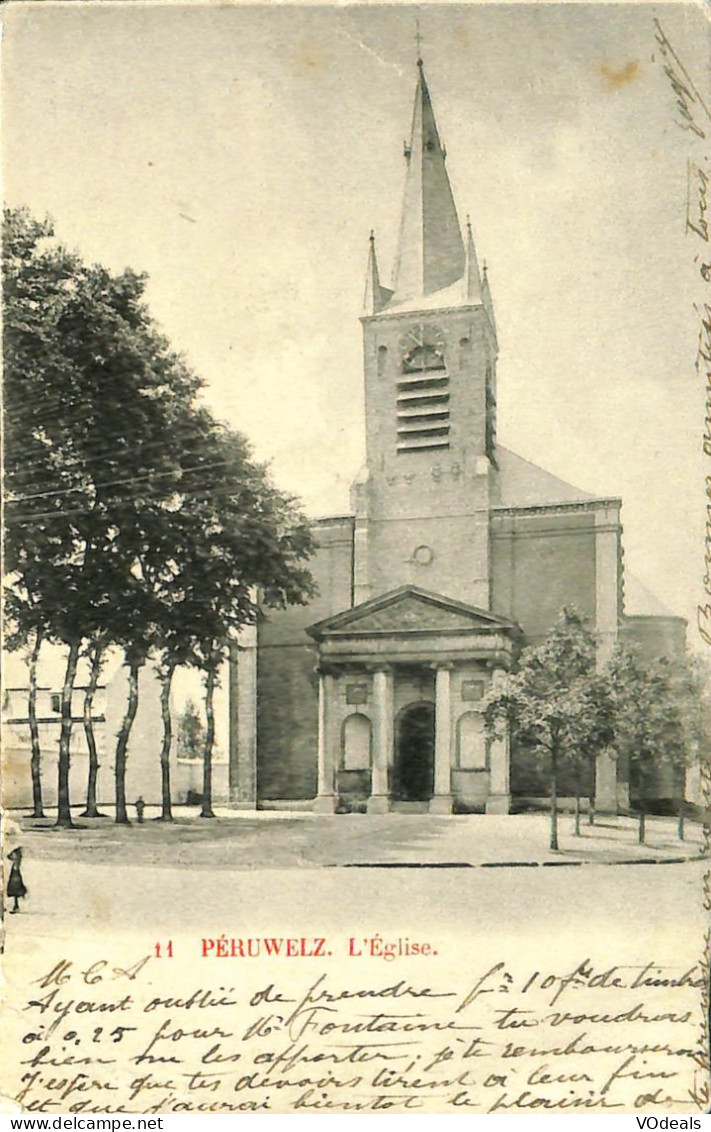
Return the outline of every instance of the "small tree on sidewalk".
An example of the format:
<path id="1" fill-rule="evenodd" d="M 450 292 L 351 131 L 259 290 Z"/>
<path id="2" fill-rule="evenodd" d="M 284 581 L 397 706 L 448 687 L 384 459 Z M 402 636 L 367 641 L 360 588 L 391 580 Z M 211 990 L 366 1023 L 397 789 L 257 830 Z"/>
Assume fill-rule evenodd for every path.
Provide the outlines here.
<path id="1" fill-rule="evenodd" d="M 647 797 L 652 785 L 664 767 L 671 767 L 675 778 L 682 776 L 688 753 L 688 746 L 679 694 L 679 680 L 675 673 L 675 662 L 663 657 L 646 662 L 637 647 L 623 642 L 617 648 L 610 663 L 610 675 L 613 687 L 615 747 L 619 755 L 626 756 L 638 786 L 636 806 L 638 815 L 638 844 L 644 844 L 646 840 Z"/>
<path id="2" fill-rule="evenodd" d="M 591 716 L 596 718 L 595 698 L 591 689 L 591 680 L 595 674 L 595 641 L 578 612 L 565 608 L 542 644 L 524 649 L 515 673 L 509 676 L 503 688 L 489 696 L 484 706 L 485 723 L 490 736 L 505 727 L 509 727 L 512 743 L 528 746 L 548 773 L 550 798 L 550 849 L 558 850 L 558 787 L 562 766 L 573 757 L 582 758 L 577 746 L 577 739 L 590 725 Z"/>
<path id="3" fill-rule="evenodd" d="M 684 787 L 679 803 L 678 826 L 678 838 L 683 841 L 685 834 L 685 821 L 687 800 L 685 791 L 688 772 L 697 768 L 702 783 L 708 785 L 708 776 L 711 765 L 711 676 L 707 662 L 699 656 L 688 654 L 670 661 L 672 691 L 679 710 L 683 735 L 683 764 L 680 768 Z"/>
<path id="4" fill-rule="evenodd" d="M 574 833 L 580 837 L 580 804 L 582 792 L 582 782 L 585 775 L 594 782 L 595 769 L 600 753 L 611 745 L 614 738 L 614 703 L 608 673 L 592 671 L 577 680 L 571 689 L 569 700 L 569 713 L 566 726 L 566 756 L 573 770 L 576 786 Z M 593 797 L 589 801 L 591 820 L 593 817 Z"/>

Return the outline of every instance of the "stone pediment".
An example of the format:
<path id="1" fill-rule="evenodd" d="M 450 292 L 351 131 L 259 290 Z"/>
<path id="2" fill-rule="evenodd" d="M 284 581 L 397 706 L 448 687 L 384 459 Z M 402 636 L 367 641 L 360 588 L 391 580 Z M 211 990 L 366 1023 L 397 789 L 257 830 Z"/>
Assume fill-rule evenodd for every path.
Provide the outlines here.
<path id="1" fill-rule="evenodd" d="M 308 629 L 309 634 L 317 640 L 328 638 L 421 633 L 482 633 L 516 631 L 517 627 L 513 622 L 484 610 L 411 586 L 406 586 L 361 604 L 317 623 Z"/>

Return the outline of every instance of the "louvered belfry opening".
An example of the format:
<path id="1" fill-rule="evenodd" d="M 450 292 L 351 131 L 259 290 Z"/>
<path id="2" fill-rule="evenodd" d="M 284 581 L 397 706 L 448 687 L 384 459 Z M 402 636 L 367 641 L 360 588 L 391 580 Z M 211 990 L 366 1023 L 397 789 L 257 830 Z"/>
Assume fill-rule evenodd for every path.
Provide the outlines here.
<path id="1" fill-rule="evenodd" d="M 450 417 L 449 408 L 450 397 L 449 379 L 440 331 L 433 327 L 422 327 L 415 343 L 403 356 L 402 373 L 397 385 L 397 453 L 429 449 L 449 448 Z"/>

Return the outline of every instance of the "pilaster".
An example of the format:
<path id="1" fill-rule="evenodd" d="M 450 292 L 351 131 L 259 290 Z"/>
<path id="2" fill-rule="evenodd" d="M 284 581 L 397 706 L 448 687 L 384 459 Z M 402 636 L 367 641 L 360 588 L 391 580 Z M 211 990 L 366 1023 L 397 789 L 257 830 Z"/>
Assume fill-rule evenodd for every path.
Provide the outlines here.
<path id="1" fill-rule="evenodd" d="M 599 509 L 595 514 L 596 631 L 598 639 L 597 663 L 600 668 L 609 661 L 617 641 L 620 616 L 621 568 L 619 504 Z M 617 813 L 621 802 L 629 804 L 628 791 L 625 799 L 624 784 L 618 782 L 618 768 L 616 759 L 612 751 L 603 751 L 597 756 L 595 771 L 595 808 L 598 812 Z"/>
<path id="2" fill-rule="evenodd" d="M 237 809 L 256 809 L 257 803 L 257 629 L 254 624 L 243 628 L 230 646 L 231 672 L 229 682 L 229 807 Z"/>

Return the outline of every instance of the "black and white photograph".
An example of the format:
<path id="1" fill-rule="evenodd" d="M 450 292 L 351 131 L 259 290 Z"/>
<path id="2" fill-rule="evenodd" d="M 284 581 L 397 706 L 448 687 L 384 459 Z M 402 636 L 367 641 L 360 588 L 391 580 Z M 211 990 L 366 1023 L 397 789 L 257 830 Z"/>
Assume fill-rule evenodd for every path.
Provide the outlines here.
<path id="1" fill-rule="evenodd" d="M 2 769 L 5 1015 L 0 1090 L 5 1113 L 94 1114 L 676 1114 L 687 1128 L 710 1107 L 711 751 L 711 23 L 695 3 L 267 4 L 11 1 L 2 14 L 4 608 Z"/>

